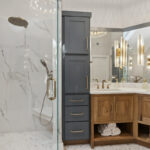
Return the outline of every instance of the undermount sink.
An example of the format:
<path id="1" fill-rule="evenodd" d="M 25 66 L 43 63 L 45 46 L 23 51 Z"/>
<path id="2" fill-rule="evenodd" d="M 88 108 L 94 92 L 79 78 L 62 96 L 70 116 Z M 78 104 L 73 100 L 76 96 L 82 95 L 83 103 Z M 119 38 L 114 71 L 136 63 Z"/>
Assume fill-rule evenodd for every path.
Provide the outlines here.
<path id="1" fill-rule="evenodd" d="M 114 89 L 95 89 L 95 91 L 120 91 L 120 89 L 116 89 L 118 88 Z"/>

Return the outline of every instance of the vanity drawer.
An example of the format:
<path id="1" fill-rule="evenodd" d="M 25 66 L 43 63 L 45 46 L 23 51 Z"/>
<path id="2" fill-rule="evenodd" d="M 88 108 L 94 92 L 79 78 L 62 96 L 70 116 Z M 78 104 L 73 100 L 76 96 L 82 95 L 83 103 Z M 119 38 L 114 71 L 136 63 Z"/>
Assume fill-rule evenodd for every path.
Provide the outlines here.
<path id="1" fill-rule="evenodd" d="M 73 107 L 66 107 L 65 110 L 65 121 L 88 121 L 89 119 L 89 106 L 75 106 Z"/>
<path id="2" fill-rule="evenodd" d="M 65 140 L 88 140 L 90 136 L 89 133 L 89 122 L 69 122 L 71 123 L 66 123 L 65 126 Z"/>
<path id="3" fill-rule="evenodd" d="M 66 106 L 70 106 L 85 105 L 89 105 L 89 95 L 69 95 L 65 96 L 65 104 Z"/>

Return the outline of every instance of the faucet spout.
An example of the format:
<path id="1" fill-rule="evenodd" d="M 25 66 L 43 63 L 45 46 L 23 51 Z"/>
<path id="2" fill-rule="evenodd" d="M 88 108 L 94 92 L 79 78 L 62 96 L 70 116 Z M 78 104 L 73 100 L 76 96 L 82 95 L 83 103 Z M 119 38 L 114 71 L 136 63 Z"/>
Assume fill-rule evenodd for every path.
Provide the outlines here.
<path id="1" fill-rule="evenodd" d="M 137 83 L 143 78 L 139 76 L 135 76 L 135 78 L 134 82 Z"/>
<path id="2" fill-rule="evenodd" d="M 104 83 L 106 82 L 106 80 L 102 80 L 102 89 L 104 89 L 105 85 L 104 87 Z"/>

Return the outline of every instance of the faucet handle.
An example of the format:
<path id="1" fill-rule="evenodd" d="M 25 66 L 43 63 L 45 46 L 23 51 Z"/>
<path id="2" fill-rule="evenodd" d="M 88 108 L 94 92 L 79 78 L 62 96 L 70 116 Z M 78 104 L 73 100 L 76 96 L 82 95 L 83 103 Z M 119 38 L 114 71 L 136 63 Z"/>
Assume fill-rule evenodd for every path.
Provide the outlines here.
<path id="1" fill-rule="evenodd" d="M 110 85 L 112 84 L 107 84 L 107 89 L 110 89 Z"/>
<path id="2" fill-rule="evenodd" d="M 98 83 L 100 81 L 96 78 L 92 80 L 95 81 Z"/>

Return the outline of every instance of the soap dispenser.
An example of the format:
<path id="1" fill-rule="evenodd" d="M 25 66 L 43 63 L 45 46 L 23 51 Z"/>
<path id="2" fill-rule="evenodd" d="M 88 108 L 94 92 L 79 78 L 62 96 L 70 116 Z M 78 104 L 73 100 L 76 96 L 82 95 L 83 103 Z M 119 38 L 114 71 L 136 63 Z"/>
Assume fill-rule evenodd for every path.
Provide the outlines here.
<path id="1" fill-rule="evenodd" d="M 144 79 L 143 85 L 143 89 L 148 89 L 148 84 L 146 79 Z"/>

